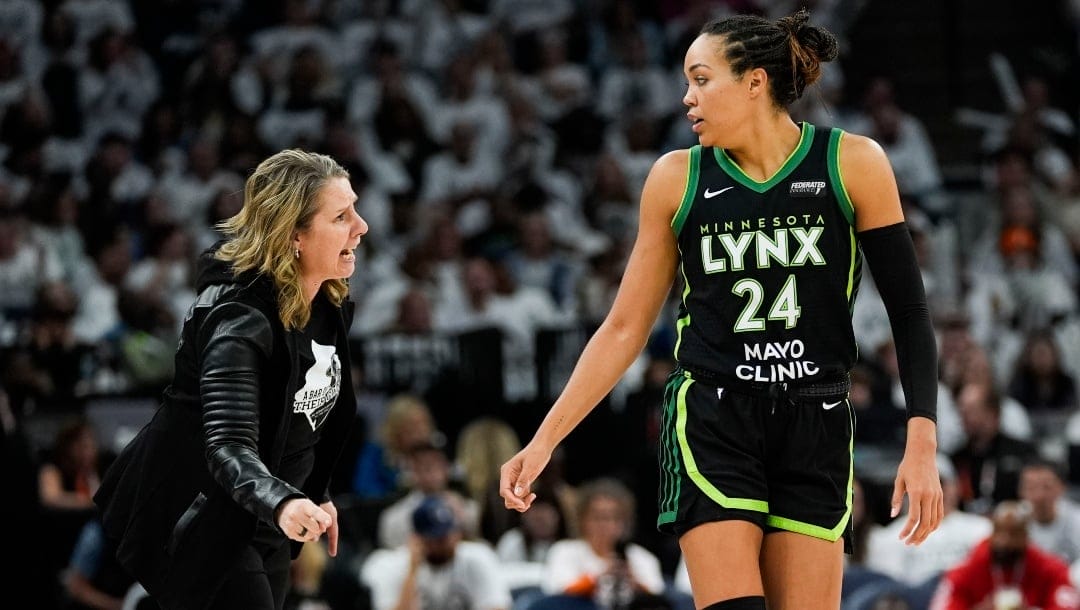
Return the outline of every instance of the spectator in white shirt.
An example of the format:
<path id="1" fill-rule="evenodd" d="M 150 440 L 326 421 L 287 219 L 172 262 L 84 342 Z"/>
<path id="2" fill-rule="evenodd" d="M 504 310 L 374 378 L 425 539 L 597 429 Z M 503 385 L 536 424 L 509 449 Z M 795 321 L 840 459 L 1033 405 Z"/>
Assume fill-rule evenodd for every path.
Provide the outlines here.
<path id="1" fill-rule="evenodd" d="M 484 328 L 497 328 L 503 333 L 504 394 L 508 401 L 532 400 L 537 391 L 535 364 L 536 332 L 565 325 L 566 316 L 562 315 L 547 292 L 531 287 L 518 285 L 503 263 L 494 263 L 484 258 L 474 257 L 466 262 L 464 269 L 466 297 L 464 307 L 455 307 L 444 303 L 435 305 L 435 329 L 447 332 L 467 332 Z"/>
<path id="2" fill-rule="evenodd" d="M 1031 506 L 1032 516 L 1028 530 L 1031 541 L 1044 550 L 1056 554 L 1069 564 L 1080 559 L 1080 507 L 1066 496 L 1065 482 L 1059 466 L 1051 461 L 1037 459 L 1026 464 L 1020 472 L 1019 497 Z"/>
<path id="3" fill-rule="evenodd" d="M 468 537 L 473 537 L 478 530 L 479 512 L 477 504 L 460 493 L 450 488 L 451 465 L 448 457 L 442 449 L 429 442 L 416 444 L 408 450 L 406 459 L 405 474 L 410 491 L 403 497 L 383 510 L 379 517 L 377 533 L 380 546 L 390 549 L 405 545 L 412 531 L 411 513 L 428 497 L 436 495 L 455 511 L 456 528 Z"/>
<path id="4" fill-rule="evenodd" d="M 218 194 L 222 192 L 242 192 L 244 178 L 222 167 L 217 142 L 204 137 L 195 140 L 189 147 L 187 155 L 187 166 L 183 171 L 165 176 L 159 183 L 162 195 L 168 200 L 174 219 L 191 227 L 199 227 L 203 224 L 208 208 Z"/>
<path id="5" fill-rule="evenodd" d="M 130 33 L 134 28 L 134 19 L 128 2 L 117 2 L 113 0 L 67 0 L 61 4 L 59 10 L 69 16 L 74 24 L 79 44 L 84 44 L 102 31 L 108 28 L 124 33 Z"/>
<path id="6" fill-rule="evenodd" d="M 867 539 L 866 566 L 910 586 L 917 586 L 939 576 L 947 569 L 962 561 L 976 544 L 989 535 L 992 528 L 991 522 L 986 517 L 965 512 L 958 508 L 958 483 L 955 469 L 947 456 L 939 453 L 937 462 L 943 493 L 944 515 L 937 531 L 920 545 L 907 545 L 899 534 L 907 518 L 901 515 L 884 527 L 872 531 Z"/>
<path id="7" fill-rule="evenodd" d="M 896 103 L 892 82 L 883 78 L 878 78 L 871 83 L 863 99 L 864 113 L 853 120 L 847 127 L 849 131 L 873 137 L 881 143 L 895 171 L 897 182 L 901 193 L 922 198 L 940 195 L 943 182 L 935 151 L 922 122 L 917 118 L 901 109 Z"/>
<path id="8" fill-rule="evenodd" d="M 87 245 L 88 253 L 94 263 L 93 269 L 83 283 L 79 295 L 79 308 L 73 323 L 73 331 L 78 340 L 88 343 L 102 341 L 120 325 L 118 304 L 121 287 L 132 265 L 132 249 L 130 233 L 124 228 L 115 227 L 110 231 L 98 236 Z"/>
<path id="9" fill-rule="evenodd" d="M 107 28 L 90 40 L 87 65 L 81 72 L 78 87 L 80 105 L 86 119 L 86 136 L 90 142 L 111 131 L 120 132 L 132 140 L 141 132 L 143 115 L 160 94 L 160 84 L 157 68 L 151 59 L 143 50 L 132 43 L 127 36 Z"/>
<path id="10" fill-rule="evenodd" d="M 0 315 L 6 314 L 10 317 L 16 317 L 27 314 L 34 302 L 37 289 L 47 282 L 61 279 L 63 270 L 55 253 L 32 240 L 27 228 L 26 218 L 23 214 L 0 210 Z"/>
<path id="11" fill-rule="evenodd" d="M 599 112 L 608 120 L 616 120 L 630 112 L 642 113 L 652 120 L 659 121 L 678 110 L 670 93 L 672 84 L 667 72 L 659 66 L 649 63 L 647 40 L 639 33 L 633 33 L 622 42 L 621 63 L 608 68 L 601 80 L 598 95 Z"/>
<path id="12" fill-rule="evenodd" d="M 587 69 L 583 66 L 569 60 L 565 32 L 549 31 L 540 36 L 538 53 L 541 66 L 536 74 L 522 79 L 521 83 L 528 96 L 534 101 L 539 115 L 549 124 L 553 124 L 573 110 L 584 106 L 590 102 L 593 92 L 592 80 Z"/>
<path id="13" fill-rule="evenodd" d="M 339 40 L 333 32 L 318 23 L 320 6 L 323 3 L 308 2 L 304 0 L 288 0 L 283 3 L 281 13 L 282 21 L 274 27 L 265 28 L 254 33 L 249 41 L 257 60 L 264 63 L 272 74 L 273 80 L 283 80 L 288 66 L 288 59 L 301 49 L 307 47 L 312 49 L 328 61 L 346 61 L 338 52 Z"/>
<path id="14" fill-rule="evenodd" d="M 476 610 L 508 610 L 512 604 L 511 592 L 504 579 L 498 558 L 487 543 L 463 540 L 454 509 L 440 496 L 428 496 L 410 514 L 413 533 L 406 544 L 392 550 L 380 549 L 372 552 L 364 562 L 361 572 L 361 580 L 370 590 L 372 606 L 375 610 L 388 610 L 392 608 L 405 608 L 419 610 L 467 609 Z"/>
<path id="15" fill-rule="evenodd" d="M 490 213 L 487 201 L 498 182 L 501 173 L 496 162 L 497 157 L 480 154 L 476 144 L 476 131 L 473 124 L 466 122 L 455 123 L 451 131 L 449 150 L 429 158 L 424 166 L 422 187 L 419 194 L 422 219 L 430 217 L 434 210 L 445 211 L 456 217 L 459 226 L 465 234 L 472 235 L 485 229 L 490 221 Z"/>
<path id="16" fill-rule="evenodd" d="M 8 0 L 0 5 L 0 38 L 5 38 L 18 47 L 36 43 L 40 33 L 44 15 L 44 8 L 41 3 L 34 0 Z"/>
<path id="17" fill-rule="evenodd" d="M 84 240 L 78 228 L 79 202 L 72 189 L 70 177 L 66 174 L 51 176 L 35 185 L 28 198 L 28 211 L 33 222 L 29 232 L 32 241 L 56 257 L 62 269 L 61 279 L 78 291 L 85 281 L 93 266 L 87 255 Z"/>
<path id="18" fill-rule="evenodd" d="M 124 288 L 134 291 L 142 297 L 163 304 L 171 316 L 177 335 L 188 312 L 191 302 L 195 299 L 192 239 L 185 226 L 178 223 L 166 222 L 149 227 L 144 238 L 147 255 L 133 265 L 124 281 Z"/>
<path id="19" fill-rule="evenodd" d="M 550 219 L 542 212 L 525 213 L 518 221 L 518 244 L 508 255 L 506 265 L 521 285 L 545 291 L 561 311 L 576 315 L 577 307 L 575 287 L 581 274 L 581 265 L 554 242 Z"/>
<path id="20" fill-rule="evenodd" d="M 553 491 L 540 487 L 530 510 L 521 514 L 519 525 L 508 530 L 501 535 L 495 548 L 512 588 L 529 587 L 538 587 L 542 584 L 547 557 L 553 544 L 568 537 L 567 523 L 558 498 Z"/>
<path id="21" fill-rule="evenodd" d="M 548 594 L 597 599 L 595 595 L 602 592 L 602 583 L 611 578 L 628 580 L 635 595 L 659 595 L 663 593 L 665 585 L 658 558 L 645 548 L 626 541 L 633 528 L 634 498 L 625 485 L 614 479 L 602 478 L 585 485 L 580 489 L 578 506 L 580 538 L 558 541 L 549 549 L 542 589 Z"/>

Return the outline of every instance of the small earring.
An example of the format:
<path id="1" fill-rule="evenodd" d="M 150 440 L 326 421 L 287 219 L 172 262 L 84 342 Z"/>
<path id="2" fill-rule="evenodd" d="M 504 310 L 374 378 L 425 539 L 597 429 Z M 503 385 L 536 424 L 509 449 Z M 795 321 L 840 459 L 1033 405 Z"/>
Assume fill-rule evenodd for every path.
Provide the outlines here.
<path id="1" fill-rule="evenodd" d="M 298 248 L 294 250 L 295 258 L 298 259 L 300 258 L 300 252 Z"/>

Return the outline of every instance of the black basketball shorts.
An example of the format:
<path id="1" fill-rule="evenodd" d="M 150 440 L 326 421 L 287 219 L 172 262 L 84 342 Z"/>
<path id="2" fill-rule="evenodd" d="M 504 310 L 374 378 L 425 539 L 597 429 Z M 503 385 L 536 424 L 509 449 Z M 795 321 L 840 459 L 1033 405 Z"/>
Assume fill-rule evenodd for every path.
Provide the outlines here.
<path id="1" fill-rule="evenodd" d="M 680 536 L 701 523 L 733 519 L 751 521 L 767 532 L 790 531 L 832 541 L 844 538 L 846 552 L 851 552 L 851 513 L 853 490 L 853 449 L 854 415 L 847 397 L 848 383 L 831 383 L 791 388 L 778 384 L 752 386 L 744 383 L 708 380 L 679 368 L 669 378 L 665 392 L 659 448 L 660 479 L 658 529 Z"/>

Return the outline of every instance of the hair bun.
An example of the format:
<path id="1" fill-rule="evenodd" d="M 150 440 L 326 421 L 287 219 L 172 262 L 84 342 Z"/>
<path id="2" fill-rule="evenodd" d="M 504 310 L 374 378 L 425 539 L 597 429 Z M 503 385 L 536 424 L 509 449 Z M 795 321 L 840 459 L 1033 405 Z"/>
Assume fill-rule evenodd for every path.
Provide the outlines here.
<path id="1" fill-rule="evenodd" d="M 838 42 L 834 35 L 825 29 L 808 24 L 810 15 L 806 8 L 802 8 L 795 13 L 778 19 L 776 23 L 779 28 L 792 38 L 792 44 L 803 48 L 818 62 L 822 63 L 832 61 L 838 56 L 839 48 Z"/>
<path id="2" fill-rule="evenodd" d="M 804 7 L 795 13 L 781 18 L 776 21 L 777 25 L 790 36 L 797 37 L 802 29 L 804 29 L 809 20 L 809 12 Z"/>

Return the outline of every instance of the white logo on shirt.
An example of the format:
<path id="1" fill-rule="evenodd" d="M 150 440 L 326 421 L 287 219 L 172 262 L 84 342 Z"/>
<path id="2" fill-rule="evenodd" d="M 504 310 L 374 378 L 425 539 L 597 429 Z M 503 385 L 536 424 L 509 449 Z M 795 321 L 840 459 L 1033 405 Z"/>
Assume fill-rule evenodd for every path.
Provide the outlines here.
<path id="1" fill-rule="evenodd" d="M 311 340 L 311 350 L 316 362 L 305 373 L 304 385 L 294 395 L 294 413 L 305 415 L 314 432 L 325 421 L 339 394 L 341 379 L 341 365 L 334 345 L 323 345 Z"/>
<path id="2" fill-rule="evenodd" d="M 733 186 L 729 186 L 716 191 L 710 191 L 707 187 L 703 194 L 704 198 L 710 199 L 723 193 L 733 188 Z"/>

